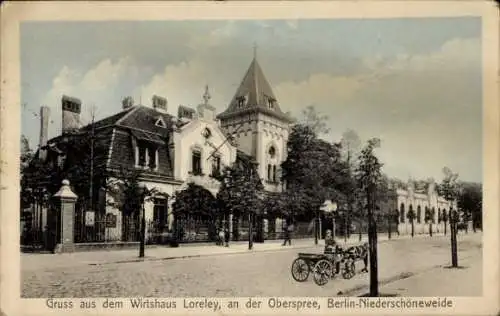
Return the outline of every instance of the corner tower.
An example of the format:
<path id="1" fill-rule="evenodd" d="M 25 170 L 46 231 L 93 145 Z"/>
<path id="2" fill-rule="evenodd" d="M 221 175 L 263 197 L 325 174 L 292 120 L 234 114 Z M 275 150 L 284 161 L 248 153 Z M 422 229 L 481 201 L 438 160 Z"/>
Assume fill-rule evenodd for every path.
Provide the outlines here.
<path id="1" fill-rule="evenodd" d="M 275 192 L 281 189 L 280 180 L 280 165 L 286 158 L 289 129 L 292 122 L 288 115 L 282 112 L 280 105 L 273 92 L 269 83 L 265 77 L 261 67 L 258 62 L 255 53 L 253 59 L 235 94 L 226 110 L 217 116 L 220 121 L 222 129 L 228 134 L 232 135 L 238 144 L 238 149 L 254 157 L 258 164 L 259 176 L 263 179 L 266 190 Z"/>

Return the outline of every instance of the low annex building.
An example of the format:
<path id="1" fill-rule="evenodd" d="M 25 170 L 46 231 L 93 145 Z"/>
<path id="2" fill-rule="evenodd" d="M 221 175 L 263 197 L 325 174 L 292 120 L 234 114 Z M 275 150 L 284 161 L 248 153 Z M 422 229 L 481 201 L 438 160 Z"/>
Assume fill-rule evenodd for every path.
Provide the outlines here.
<path id="1" fill-rule="evenodd" d="M 433 232 L 443 232 L 445 223 L 443 220 L 443 213 L 449 214 L 450 210 L 456 210 L 456 203 L 451 203 L 439 195 L 436 188 L 436 184 L 433 180 L 425 181 L 419 181 L 409 180 L 407 184 L 401 185 L 395 188 L 396 195 L 393 202 L 398 213 L 398 230 L 400 234 L 411 234 L 411 217 L 407 214 L 413 214 L 414 234 L 428 234 L 431 227 Z"/>

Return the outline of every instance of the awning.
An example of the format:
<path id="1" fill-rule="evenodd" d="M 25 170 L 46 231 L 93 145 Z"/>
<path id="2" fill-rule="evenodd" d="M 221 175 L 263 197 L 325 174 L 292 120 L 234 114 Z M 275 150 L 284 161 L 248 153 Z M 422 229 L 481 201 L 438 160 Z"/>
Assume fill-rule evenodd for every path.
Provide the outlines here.
<path id="1" fill-rule="evenodd" d="M 132 130 L 132 135 L 139 140 L 160 144 L 165 144 L 165 142 L 161 137 L 160 135 L 137 130 Z"/>

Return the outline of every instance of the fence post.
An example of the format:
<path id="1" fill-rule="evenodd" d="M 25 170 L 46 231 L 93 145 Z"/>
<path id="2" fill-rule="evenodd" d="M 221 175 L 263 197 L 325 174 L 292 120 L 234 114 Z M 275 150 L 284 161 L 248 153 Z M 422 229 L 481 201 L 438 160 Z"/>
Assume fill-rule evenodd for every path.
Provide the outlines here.
<path id="1" fill-rule="evenodd" d="M 56 200 L 59 207 L 58 211 L 60 212 L 60 225 L 58 225 L 59 232 L 61 237 L 59 242 L 56 246 L 55 251 L 57 253 L 70 252 L 74 252 L 74 223 L 75 205 L 77 198 L 77 194 L 73 193 L 70 187 L 70 182 L 67 180 L 63 180 L 62 185 L 59 191 L 53 196 Z"/>

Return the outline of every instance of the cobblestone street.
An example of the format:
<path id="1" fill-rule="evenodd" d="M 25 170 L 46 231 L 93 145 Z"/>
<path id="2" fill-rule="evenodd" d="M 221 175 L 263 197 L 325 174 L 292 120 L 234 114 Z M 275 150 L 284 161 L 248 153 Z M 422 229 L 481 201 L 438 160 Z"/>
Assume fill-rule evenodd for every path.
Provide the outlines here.
<path id="1" fill-rule="evenodd" d="M 368 274 L 358 272 L 362 267 L 361 261 L 357 266 L 358 274 L 349 280 L 337 278 L 322 287 L 315 285 L 311 275 L 305 283 L 298 283 L 293 280 L 290 271 L 291 264 L 298 252 L 322 253 L 322 247 L 312 247 L 305 249 L 290 249 L 278 251 L 254 252 L 233 254 L 229 253 L 216 256 L 203 256 L 192 258 L 94 265 L 84 264 L 77 266 L 60 266 L 50 267 L 42 264 L 38 270 L 31 265 L 29 269 L 23 269 L 21 277 L 22 297 L 28 298 L 39 297 L 113 297 L 148 296 L 164 297 L 181 296 L 201 296 L 218 297 L 241 296 L 322 296 L 347 295 L 361 290 L 368 285 Z M 449 236 L 436 236 L 432 237 L 400 238 L 379 244 L 379 279 L 382 285 L 422 272 L 437 271 L 436 266 L 448 266 L 450 261 Z M 474 258 L 481 262 L 481 234 L 458 235 L 459 249 L 459 261 Z M 427 282 L 432 282 L 432 278 L 426 278 Z M 21 261 L 28 259 L 22 256 Z M 482 286 L 475 287 L 480 291 Z"/>

